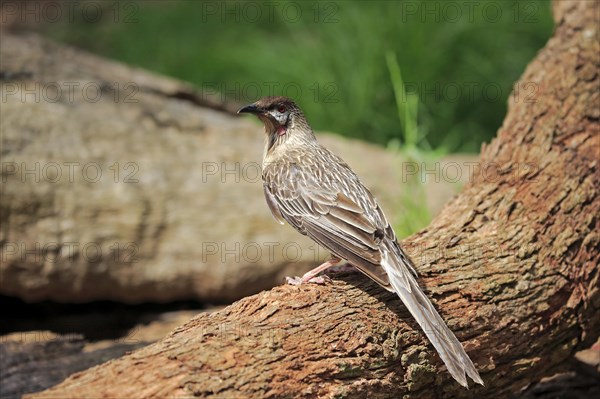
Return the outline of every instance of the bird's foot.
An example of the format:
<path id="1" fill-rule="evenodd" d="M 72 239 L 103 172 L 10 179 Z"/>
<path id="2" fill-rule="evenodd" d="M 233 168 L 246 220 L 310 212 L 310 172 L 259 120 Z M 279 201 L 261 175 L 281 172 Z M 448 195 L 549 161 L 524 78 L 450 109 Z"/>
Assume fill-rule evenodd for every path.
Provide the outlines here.
<path id="1" fill-rule="evenodd" d="M 286 277 L 286 283 L 294 285 L 300 285 L 304 283 L 310 282 L 319 284 L 323 284 L 326 282 L 331 281 L 331 279 L 325 275 L 317 277 L 318 274 L 336 265 L 341 261 L 337 258 L 332 258 L 319 266 L 311 270 L 306 273 L 301 277 Z"/>
<path id="2" fill-rule="evenodd" d="M 323 285 L 324 284 L 331 281 L 329 277 L 325 275 L 317 276 L 306 276 L 301 277 L 286 277 L 286 283 L 292 285 L 298 286 L 307 283 L 311 283 Z"/>

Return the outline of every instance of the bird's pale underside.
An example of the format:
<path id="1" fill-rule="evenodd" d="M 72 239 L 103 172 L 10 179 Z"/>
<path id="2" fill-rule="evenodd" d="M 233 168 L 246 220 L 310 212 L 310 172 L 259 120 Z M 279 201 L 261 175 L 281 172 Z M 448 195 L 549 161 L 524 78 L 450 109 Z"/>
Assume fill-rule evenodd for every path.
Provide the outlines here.
<path id="1" fill-rule="evenodd" d="M 281 223 L 287 222 L 297 230 L 332 252 L 333 258 L 345 260 L 386 289 L 396 293 L 424 331 L 446 365 L 451 375 L 462 385 L 468 387 L 466 375 L 479 384 L 484 385 L 475 367 L 458 340 L 446 325 L 418 284 L 412 263 L 398 243 L 394 232 L 374 197 L 345 162 L 318 143 L 302 112 L 292 100 L 284 97 L 266 97 L 238 111 L 256 114 L 265 125 L 266 135 L 263 163 L 263 179 L 266 201 L 275 219 Z"/>

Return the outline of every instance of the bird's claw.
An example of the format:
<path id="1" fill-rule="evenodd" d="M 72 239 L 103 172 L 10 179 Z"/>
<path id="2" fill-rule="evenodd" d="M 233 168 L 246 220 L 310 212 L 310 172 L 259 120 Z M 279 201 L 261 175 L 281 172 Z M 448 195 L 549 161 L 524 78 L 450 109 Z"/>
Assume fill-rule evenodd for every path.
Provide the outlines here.
<path id="1" fill-rule="evenodd" d="M 301 278 L 297 276 L 293 277 L 286 276 L 285 279 L 287 284 L 293 285 L 297 285 L 295 286 L 302 284 Z"/>
<path id="2" fill-rule="evenodd" d="M 286 283 L 292 285 L 298 286 L 307 283 L 313 283 L 322 285 L 332 280 L 327 275 L 322 275 L 313 277 L 309 276 L 297 277 L 286 277 Z"/>

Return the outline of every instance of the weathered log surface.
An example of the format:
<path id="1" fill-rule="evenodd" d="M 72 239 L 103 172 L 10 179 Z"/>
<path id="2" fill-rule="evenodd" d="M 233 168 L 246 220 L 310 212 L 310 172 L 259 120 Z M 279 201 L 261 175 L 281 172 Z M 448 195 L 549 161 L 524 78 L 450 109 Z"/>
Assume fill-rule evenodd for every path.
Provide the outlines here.
<path id="1" fill-rule="evenodd" d="M 595 341 L 599 325 L 600 292 L 598 286 L 600 187 L 598 176 L 598 150 L 600 143 L 599 49 L 596 2 L 559 1 L 554 4 L 556 28 L 554 36 L 527 69 L 517 85 L 534 84 L 535 98 L 511 97 L 509 111 L 497 138 L 482 150 L 480 173 L 428 228 L 403 242 L 422 274 L 422 281 L 441 313 L 474 361 L 487 385 L 466 390 L 455 383 L 395 295 L 383 291 L 361 275 L 353 273 L 337 274 L 330 285 L 282 286 L 239 301 L 221 311 L 196 317 L 161 341 L 126 356 L 70 377 L 58 386 L 28 398 L 137 397 L 333 397 L 417 397 L 421 398 L 508 397 L 539 377 L 561 370 L 574 351 Z"/>

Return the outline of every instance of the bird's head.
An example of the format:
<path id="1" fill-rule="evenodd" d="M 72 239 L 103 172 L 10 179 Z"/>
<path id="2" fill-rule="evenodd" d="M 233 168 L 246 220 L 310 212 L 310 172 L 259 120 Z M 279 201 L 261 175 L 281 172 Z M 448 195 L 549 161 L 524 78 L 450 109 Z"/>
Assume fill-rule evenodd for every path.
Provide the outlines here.
<path id="1" fill-rule="evenodd" d="M 314 136 L 312 130 L 308 124 L 304 115 L 298 106 L 290 99 L 286 97 L 278 96 L 273 97 L 264 97 L 257 101 L 241 108 L 238 113 L 246 113 L 255 114 L 264 124 L 265 128 L 270 144 L 269 148 L 274 145 L 297 139 L 314 140 Z"/>

